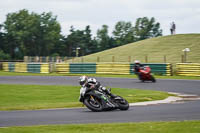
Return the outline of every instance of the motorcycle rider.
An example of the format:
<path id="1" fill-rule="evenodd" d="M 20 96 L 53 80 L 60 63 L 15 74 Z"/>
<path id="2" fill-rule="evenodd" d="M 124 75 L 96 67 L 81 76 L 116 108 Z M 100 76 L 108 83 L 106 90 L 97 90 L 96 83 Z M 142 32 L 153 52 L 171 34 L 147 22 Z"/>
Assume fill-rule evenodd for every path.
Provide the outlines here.
<path id="1" fill-rule="evenodd" d="M 81 76 L 79 79 L 79 82 L 82 87 L 86 87 L 91 89 L 95 89 L 102 92 L 106 92 L 105 93 L 113 98 L 117 97 L 111 93 L 107 88 L 106 90 L 106 87 L 101 86 L 100 82 L 99 82 L 94 78 L 88 78 L 88 77 L 84 75 L 85 76 Z"/>
<path id="2" fill-rule="evenodd" d="M 144 66 L 140 63 L 140 61 L 139 60 L 135 60 L 134 63 L 134 71 L 136 75 L 137 75 L 140 80 L 141 80 L 141 74 L 139 70 L 142 69 L 140 68 Z"/>

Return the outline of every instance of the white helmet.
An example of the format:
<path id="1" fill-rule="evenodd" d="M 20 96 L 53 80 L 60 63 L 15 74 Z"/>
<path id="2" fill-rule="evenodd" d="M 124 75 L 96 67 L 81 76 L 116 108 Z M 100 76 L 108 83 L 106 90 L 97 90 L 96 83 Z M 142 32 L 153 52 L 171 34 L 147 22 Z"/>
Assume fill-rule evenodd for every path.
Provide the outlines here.
<path id="1" fill-rule="evenodd" d="M 140 61 L 139 60 L 135 60 L 134 63 L 136 64 L 140 64 Z"/>
<path id="2" fill-rule="evenodd" d="M 97 82 L 98 81 L 94 78 L 88 78 L 88 83 L 91 83 L 96 84 Z"/>
<path id="3" fill-rule="evenodd" d="M 88 77 L 84 75 L 85 76 L 81 76 L 79 79 L 79 82 L 82 87 L 85 83 L 89 82 L 88 81 Z"/>

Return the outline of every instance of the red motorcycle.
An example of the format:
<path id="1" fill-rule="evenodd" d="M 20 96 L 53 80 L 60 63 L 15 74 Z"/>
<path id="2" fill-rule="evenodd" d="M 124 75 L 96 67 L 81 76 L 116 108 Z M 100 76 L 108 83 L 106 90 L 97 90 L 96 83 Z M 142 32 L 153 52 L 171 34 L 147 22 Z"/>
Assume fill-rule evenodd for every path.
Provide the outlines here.
<path id="1" fill-rule="evenodd" d="M 144 82 L 145 81 L 149 81 L 156 82 L 156 79 L 154 77 L 151 73 L 151 68 L 148 66 L 143 66 L 145 67 L 140 67 L 139 70 L 140 75 L 139 76 L 141 81 Z"/>

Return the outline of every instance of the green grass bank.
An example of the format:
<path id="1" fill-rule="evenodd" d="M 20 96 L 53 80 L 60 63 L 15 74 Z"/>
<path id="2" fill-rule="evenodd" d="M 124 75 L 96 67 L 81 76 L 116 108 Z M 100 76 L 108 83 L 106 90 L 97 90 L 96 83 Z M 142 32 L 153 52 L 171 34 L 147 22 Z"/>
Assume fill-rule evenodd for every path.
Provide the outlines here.
<path id="1" fill-rule="evenodd" d="M 199 133 L 200 129 L 200 121 L 178 121 L 176 122 L 150 122 L 130 123 L 122 123 L 102 124 L 76 124 L 62 125 L 42 126 L 38 126 L 20 127 L 16 127 L 0 128 L 0 132 L 3 133 Z"/>
<path id="2" fill-rule="evenodd" d="M 0 110 L 30 110 L 41 109 L 58 108 L 79 107 L 83 107 L 83 104 L 78 101 L 80 88 L 79 86 L 67 86 L 45 85 L 16 85 L 0 84 Z M 159 100 L 167 98 L 169 94 L 165 92 L 147 90 L 135 89 L 113 88 L 112 87 L 112 92 L 123 97 L 132 103 L 135 102 L 141 102 L 146 101 Z"/>
<path id="3" fill-rule="evenodd" d="M 176 35 L 172 35 L 153 38 L 140 41 L 132 43 L 118 47 L 107 50 L 93 54 L 85 56 L 82 57 L 84 58 L 78 58 L 73 61 L 76 62 L 82 62 L 80 61 L 89 62 L 97 62 L 97 57 L 100 62 L 112 62 L 113 60 L 113 55 L 114 57 L 114 61 L 117 62 L 129 62 L 131 58 L 131 62 L 132 62 L 136 59 L 142 61 L 140 62 L 159 63 L 163 63 L 164 61 L 164 56 L 166 57 L 165 59 L 167 63 L 173 63 L 171 64 L 179 63 L 182 61 L 183 49 L 188 48 L 191 50 L 187 54 L 187 62 L 200 63 L 200 34 L 178 34 Z"/>

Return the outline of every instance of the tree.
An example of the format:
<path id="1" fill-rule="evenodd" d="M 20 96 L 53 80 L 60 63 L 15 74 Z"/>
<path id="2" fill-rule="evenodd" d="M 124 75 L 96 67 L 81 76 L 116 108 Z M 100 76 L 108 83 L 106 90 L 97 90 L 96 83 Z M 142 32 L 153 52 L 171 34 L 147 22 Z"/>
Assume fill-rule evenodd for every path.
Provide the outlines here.
<path id="1" fill-rule="evenodd" d="M 0 51 L 0 60 L 6 60 L 10 59 L 10 58 L 9 54 L 4 53 L 1 49 Z"/>
<path id="2" fill-rule="evenodd" d="M 9 52 L 12 58 L 16 58 L 17 56 L 19 59 L 18 55 L 21 55 L 21 59 L 24 55 L 33 56 L 48 56 L 56 43 L 58 43 L 61 37 L 60 32 L 61 31 L 60 24 L 56 21 L 56 17 L 52 17 L 52 13 L 42 13 L 41 15 L 34 13 L 29 13 L 28 10 L 23 9 L 18 12 L 14 13 L 9 13 L 4 24 L 4 28 L 6 32 L 6 36 L 7 44 L 8 47 L 7 52 Z"/>
<path id="3" fill-rule="evenodd" d="M 2 29 L 2 25 L 0 25 L 0 46 L 0 50 L 4 49 L 4 44 L 5 46 L 4 39 L 4 34 L 1 30 Z"/>
<path id="4" fill-rule="evenodd" d="M 135 25 L 134 29 L 135 27 L 135 32 L 137 40 L 143 40 L 149 38 L 160 36 L 162 36 L 162 30 L 160 28 L 160 23 L 157 22 L 156 24 L 155 19 L 153 16 L 151 19 L 146 18 L 148 17 L 144 17 L 142 18 L 138 18 L 136 21 Z"/>
<path id="5" fill-rule="evenodd" d="M 5 45 L 5 32 L 4 34 L 1 30 L 3 26 L 1 24 L 0 26 L 0 60 L 6 60 L 10 59 L 10 58 L 9 54 L 6 53 L 2 50 L 4 50 L 6 46 Z"/>
<path id="6" fill-rule="evenodd" d="M 73 26 L 71 26 L 70 32 L 71 32 L 67 37 L 66 42 L 68 54 L 68 56 L 76 56 L 76 50 L 78 47 L 82 47 L 84 46 L 83 43 L 84 31 L 79 30 L 75 30 Z"/>
<path id="7" fill-rule="evenodd" d="M 66 45 L 65 46 L 66 38 L 66 37 L 62 35 L 61 36 L 61 37 L 59 41 L 60 42 L 55 43 L 54 47 L 52 48 L 50 56 L 56 57 L 57 56 L 67 56 Z"/>
<path id="8" fill-rule="evenodd" d="M 92 40 L 92 36 L 90 26 L 89 25 L 87 26 L 86 27 L 84 31 L 84 40 L 85 46 L 83 46 L 85 52 L 83 53 L 88 54 L 93 53 L 93 51 L 94 51 L 96 46 L 95 45 Z"/>
<path id="9" fill-rule="evenodd" d="M 94 48 L 91 31 L 90 28 L 90 26 L 86 26 L 84 30 L 75 30 L 73 26 L 71 26 L 70 33 L 67 37 L 65 41 L 67 51 L 66 49 L 67 52 L 68 50 L 68 56 L 75 56 L 76 50 L 79 47 L 80 48 L 79 53 L 79 55 L 84 56 L 82 55 L 86 55 L 92 53 L 93 53 Z"/>
<path id="10" fill-rule="evenodd" d="M 58 18 L 54 17 L 53 17 L 52 13 L 48 12 L 50 13 L 42 13 L 40 16 L 40 23 L 39 28 L 40 36 L 41 40 L 39 42 L 38 40 L 38 45 L 39 43 L 41 47 L 41 51 L 40 55 L 43 54 L 45 56 L 51 55 L 50 54 L 52 50 L 56 44 L 60 44 L 60 40 L 62 39 L 61 31 L 61 27 L 59 23 L 58 23 L 56 19 Z"/>
<path id="11" fill-rule="evenodd" d="M 111 39 L 108 34 L 108 26 L 107 25 L 103 25 L 102 28 L 103 29 L 98 29 L 97 31 L 97 35 L 96 39 L 97 43 L 97 49 L 100 51 L 107 49 L 111 47 L 110 39 Z"/>
<path id="12" fill-rule="evenodd" d="M 133 28 L 131 22 L 119 21 L 115 26 L 115 28 L 113 32 L 113 34 L 116 44 L 116 46 L 118 46 L 133 42 L 135 41 L 135 37 L 134 37 L 135 35 L 134 30 L 134 26 Z"/>
<path id="13" fill-rule="evenodd" d="M 160 24 L 156 22 L 154 18 L 148 19 L 147 17 L 139 18 L 137 20 L 134 28 L 130 22 L 120 21 L 116 23 L 114 31 L 112 33 L 113 36 L 109 36 L 108 27 L 107 25 L 103 25 L 100 29 L 98 29 L 96 37 L 92 38 L 91 30 L 89 25 L 83 30 L 77 30 L 72 26 L 70 30 L 70 34 L 66 37 L 61 34 L 61 26 L 57 21 L 57 17 L 53 16 L 51 12 L 39 14 L 32 12 L 31 13 L 27 10 L 24 9 L 17 12 L 7 14 L 6 21 L 0 27 L 0 45 L 1 55 L 7 54 L 13 59 L 21 59 L 25 56 L 47 56 L 51 55 L 70 56 L 75 56 L 76 48 L 80 47 L 79 55 L 85 55 L 115 47 L 123 45 L 148 38 L 160 36 L 162 35 L 162 31 L 160 28 Z"/>

